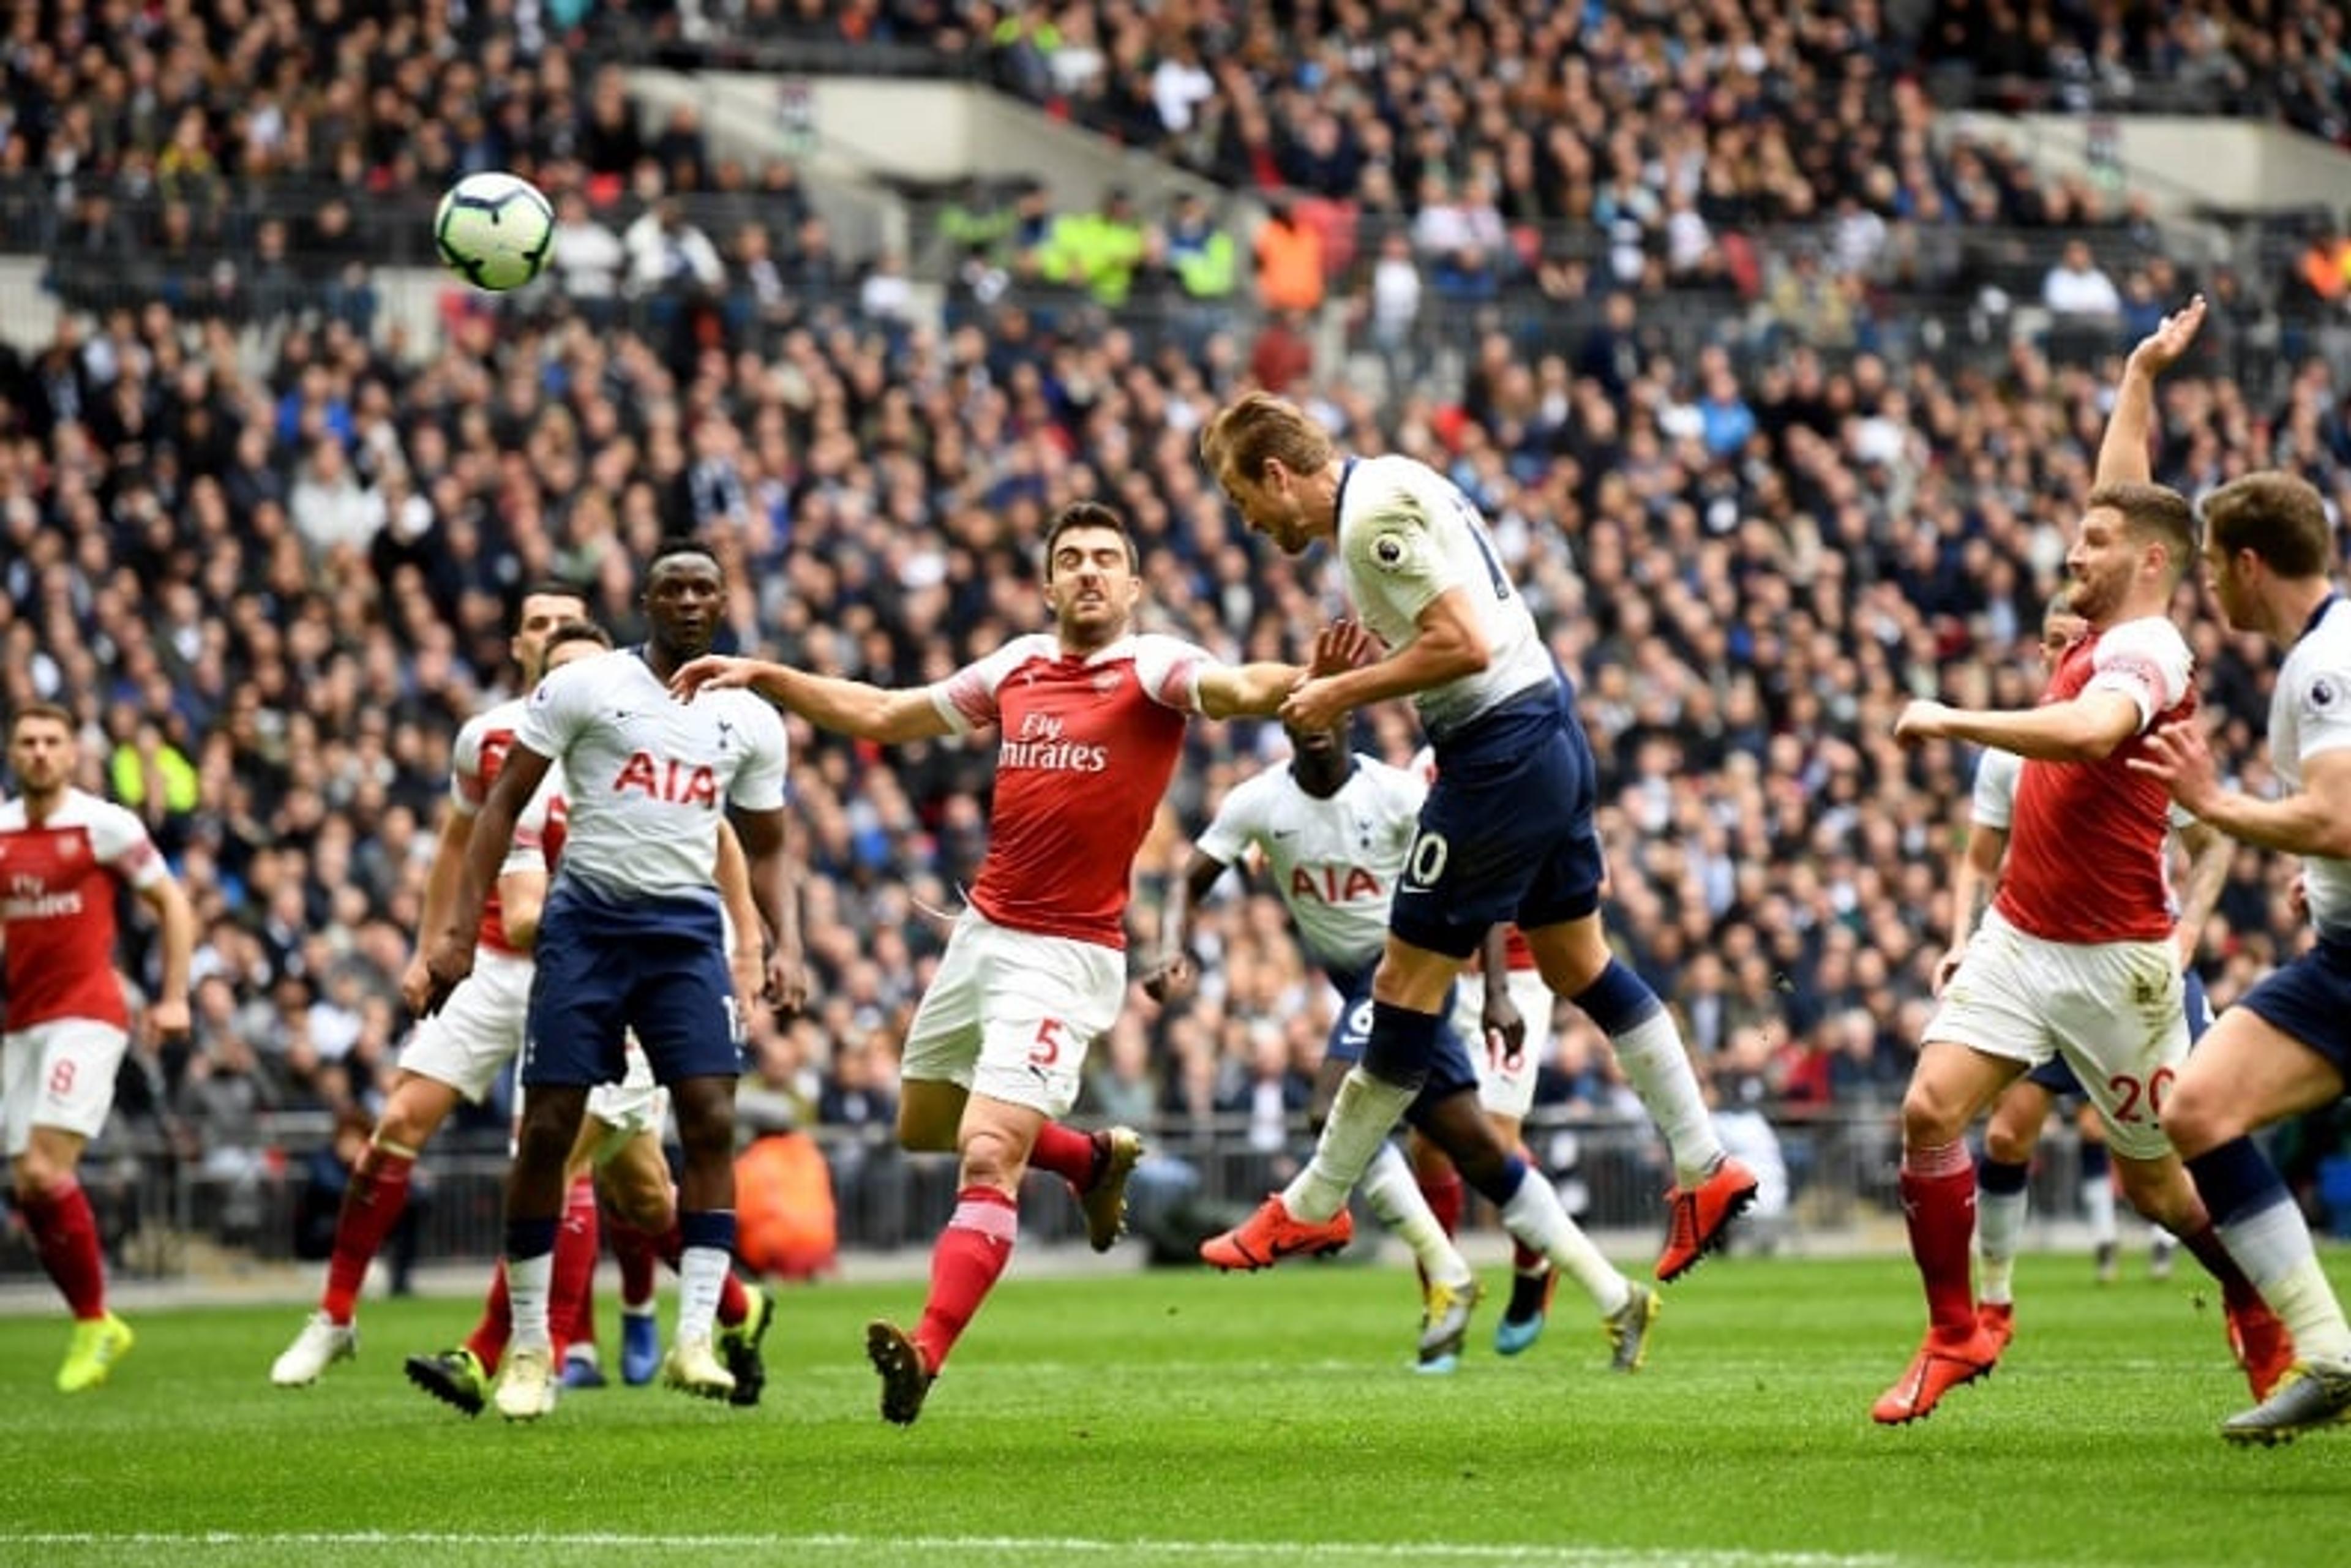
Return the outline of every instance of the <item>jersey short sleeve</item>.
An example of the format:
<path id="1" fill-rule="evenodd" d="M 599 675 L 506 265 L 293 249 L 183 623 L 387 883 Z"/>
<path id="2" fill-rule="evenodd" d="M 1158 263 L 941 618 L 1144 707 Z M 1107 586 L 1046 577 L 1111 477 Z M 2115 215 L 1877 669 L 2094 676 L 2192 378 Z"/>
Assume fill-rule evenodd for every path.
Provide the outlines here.
<path id="1" fill-rule="evenodd" d="M 2022 766 L 2021 758 L 2015 754 L 1996 748 L 1986 748 L 1980 757 L 1970 799 L 1970 821 L 1976 826 L 2005 831 L 2011 826 L 2015 794 Z"/>
<path id="2" fill-rule="evenodd" d="M 1204 649 L 1183 640 L 1161 634 L 1143 634 L 1134 640 L 1134 660 L 1137 677 L 1147 695 L 1163 706 L 1189 716 L 1200 713 L 1199 688 L 1202 676 L 1220 667 L 1219 662 Z"/>
<path id="3" fill-rule="evenodd" d="M 1249 849 L 1263 834 L 1262 809 L 1265 793 L 1264 780 L 1277 776 L 1270 771 L 1248 779 L 1228 791 L 1213 817 L 1196 841 L 1196 851 L 1228 867 L 1239 862 Z"/>
<path id="4" fill-rule="evenodd" d="M 2131 698 L 2139 710 L 2138 730 L 2143 731 L 2160 715 L 2179 704 L 2189 695 L 2193 656 L 2177 626 L 2167 618 L 2148 616 L 2122 623 L 2106 631 L 2092 652 L 2093 671 L 2084 691 L 2116 691 Z"/>
<path id="5" fill-rule="evenodd" d="M 1404 623 L 1416 622 L 1428 605 L 1458 583 L 1436 529 L 1431 500 L 1405 483 L 1390 479 L 1385 494 L 1371 497 L 1362 508 L 1349 508 L 1339 543 L 1353 582 L 1376 594 Z"/>
<path id="6" fill-rule="evenodd" d="M 2335 657 L 2312 663 L 2309 668 L 2297 672 L 2294 687 L 2288 695 L 2295 708 L 2299 761 L 2305 762 L 2316 756 L 2351 747 L 2351 658 L 2329 649 Z"/>
<path id="7" fill-rule="evenodd" d="M 94 856 L 131 887 L 142 891 L 155 886 L 168 878 L 169 869 L 141 819 L 131 810 L 114 803 L 99 802 L 95 805 L 88 830 Z"/>
<path id="8" fill-rule="evenodd" d="M 998 690 L 1010 674 L 1031 658 L 1053 656 L 1052 639 L 1035 634 L 1012 639 L 993 653 L 961 668 L 928 689 L 934 707 L 958 736 L 998 725 L 1000 716 Z"/>
<path id="9" fill-rule="evenodd" d="M 734 806 L 749 811 L 780 810 L 785 805 L 789 740 L 779 715 L 766 702 L 756 697 L 741 705 L 746 737 L 746 760 L 730 783 L 727 797 Z"/>
<path id="10" fill-rule="evenodd" d="M 506 857 L 497 870 L 500 877 L 525 872 L 549 870 L 546 855 L 549 821 L 564 787 L 560 763 L 551 765 L 545 779 L 517 816 Z"/>
<path id="11" fill-rule="evenodd" d="M 461 817 L 471 817 L 478 812 L 486 798 L 489 786 L 484 776 L 483 755 L 488 727 L 486 716 L 478 715 L 464 722 L 454 743 L 449 797 L 452 809 Z"/>
<path id="12" fill-rule="evenodd" d="M 529 696 L 516 729 L 516 744 L 551 759 L 561 759 L 595 713 L 595 670 L 602 660 L 591 657 L 573 662 L 546 676 Z"/>

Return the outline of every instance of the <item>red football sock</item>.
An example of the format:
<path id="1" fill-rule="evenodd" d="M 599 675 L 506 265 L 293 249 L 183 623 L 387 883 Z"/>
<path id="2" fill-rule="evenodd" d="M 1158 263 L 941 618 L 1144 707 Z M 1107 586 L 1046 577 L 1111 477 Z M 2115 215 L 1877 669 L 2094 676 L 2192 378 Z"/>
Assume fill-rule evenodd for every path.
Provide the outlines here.
<path id="1" fill-rule="evenodd" d="M 85 1191 L 72 1176 L 23 1203 L 25 1218 L 34 1237 L 44 1268 L 60 1291 L 76 1320 L 96 1320 L 105 1314 L 103 1262 L 95 1218 Z"/>
<path id="2" fill-rule="evenodd" d="M 1030 1155 L 1030 1164 L 1036 1168 L 1061 1177 L 1073 1190 L 1082 1193 L 1093 1185 L 1097 1146 L 1092 1136 L 1055 1122 L 1046 1122 L 1040 1130 Z"/>
<path id="3" fill-rule="evenodd" d="M 621 1300 L 624 1310 L 650 1306 L 655 1296 L 655 1239 L 637 1228 L 615 1218 L 606 1222 L 605 1231 L 621 1272 Z"/>
<path id="4" fill-rule="evenodd" d="M 1948 1340 L 1964 1340 L 1975 1333 L 1975 1307 L 1970 1270 L 1970 1250 L 1975 1224 L 1976 1176 L 1964 1144 L 1907 1151 L 1899 1179 L 1910 1243 L 1927 1296 L 1931 1333 Z"/>
<path id="5" fill-rule="evenodd" d="M 2225 1305 L 2233 1310 L 2241 1311 L 2264 1304 L 2261 1295 L 2221 1241 L 2214 1226 L 2209 1220 L 2194 1232 L 2181 1234 L 2179 1239 L 2221 1287 Z"/>
<path id="6" fill-rule="evenodd" d="M 1441 1175 L 1433 1176 L 1422 1172 L 1416 1172 L 1418 1186 L 1434 1216 L 1446 1234 L 1450 1237 L 1458 1232 L 1466 1203 L 1466 1188 L 1458 1173 L 1448 1165 Z"/>
<path id="7" fill-rule="evenodd" d="M 992 1187 L 968 1186 L 959 1191 L 957 1207 L 935 1245 L 933 1255 L 931 1287 L 922 1318 L 912 1338 L 930 1370 L 935 1374 L 1008 1262 L 1018 1231 L 1017 1204 L 1012 1197 Z"/>
<path id="8" fill-rule="evenodd" d="M 592 1285 L 600 1242 L 596 1202 L 591 1178 L 582 1176 L 570 1187 L 565 1211 L 557 1234 L 550 1285 L 550 1330 L 559 1357 L 573 1345 L 595 1345 Z"/>
<path id="9" fill-rule="evenodd" d="M 512 1323 L 505 1260 L 499 1259 L 481 1319 L 466 1342 L 466 1347 L 473 1352 L 486 1374 L 496 1374 L 511 1334 Z"/>
<path id="10" fill-rule="evenodd" d="M 320 1309 L 332 1322 L 349 1324 L 368 1269 L 406 1206 L 414 1157 L 371 1143 L 360 1157 L 342 1201 Z"/>

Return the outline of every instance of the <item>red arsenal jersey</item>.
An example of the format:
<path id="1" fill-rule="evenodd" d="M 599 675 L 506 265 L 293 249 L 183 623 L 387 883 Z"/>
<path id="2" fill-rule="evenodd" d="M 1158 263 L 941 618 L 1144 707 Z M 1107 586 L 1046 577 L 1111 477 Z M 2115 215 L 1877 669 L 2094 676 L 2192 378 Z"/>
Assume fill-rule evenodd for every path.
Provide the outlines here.
<path id="1" fill-rule="evenodd" d="M 2062 659 L 2043 698 L 2043 705 L 2067 701 L 2089 690 L 2115 690 L 2130 697 L 2139 709 L 2138 731 L 2095 763 L 2026 759 L 2019 775 L 2011 831 L 1994 907 L 2013 925 L 2044 940 L 2077 944 L 2168 939 L 2175 925 L 2163 857 L 2171 802 L 2162 782 L 2127 768 L 2128 759 L 2144 754 L 2144 737 L 2151 728 L 2191 716 L 2196 700 L 2189 680 L 2192 657 L 2177 627 L 2166 618 L 2147 617 L 2111 627 L 2076 643 Z"/>
<path id="2" fill-rule="evenodd" d="M 115 882 L 145 890 L 165 878 L 169 871 L 139 818 L 124 808 L 68 789 L 56 810 L 38 824 L 30 823 L 23 800 L 0 803 L 0 924 L 5 926 L 6 1027 L 13 1031 L 59 1019 L 88 1019 L 129 1029 L 128 1005 L 115 967 Z"/>
<path id="3" fill-rule="evenodd" d="M 1210 654 L 1186 642 L 1158 635 L 1129 636 L 1089 655 L 1065 654 L 1057 637 L 1040 633 L 1019 638 L 932 688 L 933 701 L 960 733 L 993 725 L 1001 731 L 988 850 L 971 898 L 983 915 L 1008 928 L 1123 948 L 1123 914 L 1129 900 L 1133 863 L 1177 761 L 1187 716 L 1196 711 L 1199 674 L 1215 664 Z"/>

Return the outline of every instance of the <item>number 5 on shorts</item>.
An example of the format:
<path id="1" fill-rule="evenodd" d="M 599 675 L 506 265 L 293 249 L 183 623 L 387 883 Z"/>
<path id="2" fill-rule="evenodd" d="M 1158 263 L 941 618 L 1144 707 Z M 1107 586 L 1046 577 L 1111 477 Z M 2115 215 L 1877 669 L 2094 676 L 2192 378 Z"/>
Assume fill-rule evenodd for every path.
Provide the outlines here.
<path id="1" fill-rule="evenodd" d="M 1050 1068 L 1058 1062 L 1061 1052 L 1064 1021 L 1058 1019 L 1048 1018 L 1040 1021 L 1027 1061 L 1033 1067 Z"/>

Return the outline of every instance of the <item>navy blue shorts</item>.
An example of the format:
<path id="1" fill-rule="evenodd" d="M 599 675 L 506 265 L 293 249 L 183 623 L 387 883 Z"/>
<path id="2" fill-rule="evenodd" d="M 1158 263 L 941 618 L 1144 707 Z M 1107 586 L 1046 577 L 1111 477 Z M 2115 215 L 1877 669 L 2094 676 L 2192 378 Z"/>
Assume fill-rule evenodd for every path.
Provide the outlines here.
<path id="1" fill-rule="evenodd" d="M 1429 1109 L 1452 1094 L 1478 1088 L 1479 1080 L 1464 1042 L 1451 1025 L 1453 994 L 1448 991 L 1427 1077 L 1404 1117 L 1408 1124 L 1419 1127 Z M 1353 1066 L 1362 1060 L 1372 1029 L 1374 1005 L 1371 989 L 1373 971 L 1368 969 L 1358 976 L 1334 970 L 1328 974 L 1342 994 L 1342 1008 L 1326 1046 L 1326 1058 Z"/>
<path id="2" fill-rule="evenodd" d="M 2238 1004 L 2326 1060 L 2346 1082 L 2351 1082 L 2351 945 L 2323 938 L 2314 949 L 2266 976 Z"/>
<path id="3" fill-rule="evenodd" d="M 614 1083 L 625 1075 L 624 1032 L 633 1030 L 659 1082 L 666 1084 L 695 1077 L 740 1075 L 743 1039 L 716 903 L 687 899 L 608 900 L 573 880 L 559 877 L 544 907 L 536 948 L 522 1070 L 524 1086 Z"/>
<path id="4" fill-rule="evenodd" d="M 1490 925 L 1513 920 L 1529 930 L 1589 915 L 1598 908 L 1604 867 L 1593 820 L 1595 766 L 1588 740 L 1573 714 L 1564 679 L 1514 699 L 1435 742 L 1436 774 L 1392 910 L 1391 929 L 1406 943 L 1465 961 L 1476 952 Z"/>
<path id="5" fill-rule="evenodd" d="M 2073 1067 L 2061 1053 L 2028 1071 L 2025 1080 L 2061 1098 L 2084 1096 L 2085 1092 Z M 2184 1009 L 2191 1047 L 2211 1024 L 2213 1017 L 2209 996 L 2199 974 L 2191 967 L 2183 973 Z"/>

